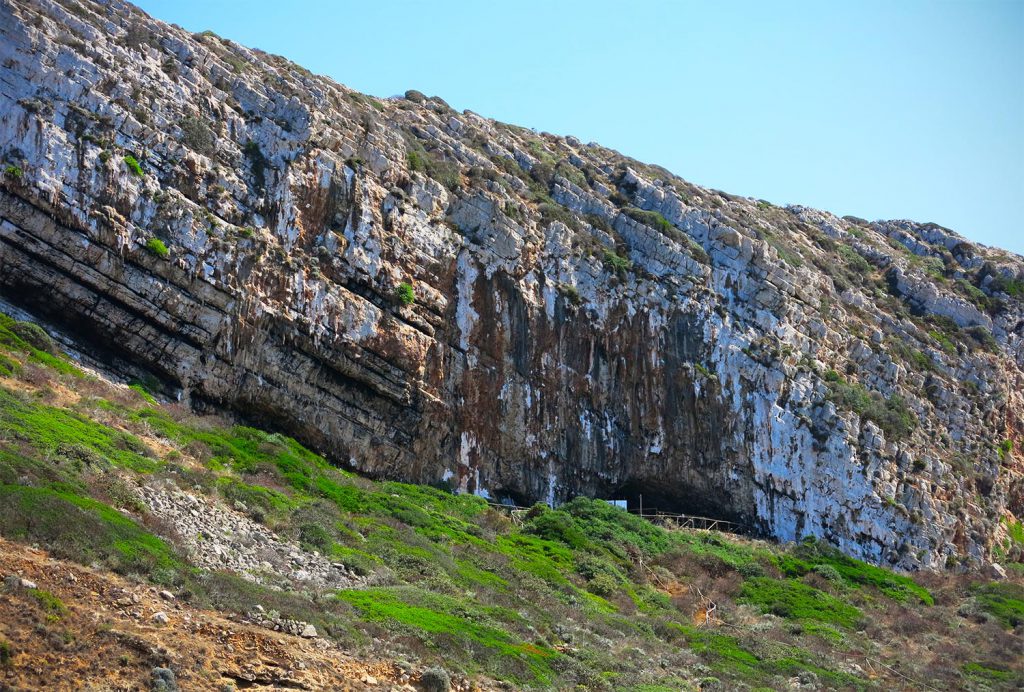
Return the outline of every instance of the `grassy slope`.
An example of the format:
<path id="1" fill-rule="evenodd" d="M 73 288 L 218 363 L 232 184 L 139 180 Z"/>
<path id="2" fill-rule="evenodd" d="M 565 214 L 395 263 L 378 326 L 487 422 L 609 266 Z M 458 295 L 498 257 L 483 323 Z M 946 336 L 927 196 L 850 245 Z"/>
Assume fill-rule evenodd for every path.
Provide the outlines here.
<path id="1" fill-rule="evenodd" d="M 395 657 L 435 660 L 467 674 L 511 681 L 516 687 L 662 690 L 723 685 L 778 688 L 793 676 L 821 687 L 857 689 L 927 680 L 937 687 L 1011 688 L 1024 682 L 1020 661 L 1024 598 L 1019 579 L 1001 585 L 967 577 L 929 577 L 929 586 L 849 558 L 811 540 L 789 548 L 698 532 L 668 532 L 600 502 L 579 499 L 555 511 L 540 506 L 513 518 L 475 498 L 428 487 L 371 481 L 336 469 L 289 438 L 197 417 L 173 406 L 161 406 L 143 391 L 116 387 L 85 374 L 62 358 L 39 331 L 0 316 L 0 535 L 40 544 L 62 556 L 166 585 L 196 603 L 245 614 L 257 604 L 315 624 L 320 631 L 356 649 L 387 646 Z M 173 532 L 155 524 L 131 491 L 131 479 L 158 476 L 223 499 L 274 530 L 375 578 L 373 588 L 321 594 L 272 591 L 228 574 L 194 569 L 173 543 Z M 703 626 L 703 610 L 712 599 L 717 605 L 715 625 Z"/>

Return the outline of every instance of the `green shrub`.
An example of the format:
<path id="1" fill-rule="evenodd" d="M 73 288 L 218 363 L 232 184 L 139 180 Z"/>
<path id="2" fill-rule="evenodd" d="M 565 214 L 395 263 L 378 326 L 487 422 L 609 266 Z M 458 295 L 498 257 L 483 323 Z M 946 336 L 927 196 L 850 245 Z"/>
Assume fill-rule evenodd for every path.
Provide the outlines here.
<path id="1" fill-rule="evenodd" d="M 406 140 L 407 148 L 407 159 L 410 171 L 420 171 L 450 190 L 454 190 L 462 185 L 461 169 L 457 161 L 447 159 L 442 151 L 437 150 L 427 151 L 418 140 L 411 137 Z"/>
<path id="2" fill-rule="evenodd" d="M 187 146 L 198 153 L 208 156 L 214 152 L 215 144 L 215 136 L 208 122 L 200 118 L 192 116 L 187 116 L 181 121 L 182 137 L 182 142 Z"/>
<path id="3" fill-rule="evenodd" d="M 787 264 L 793 267 L 799 267 L 803 266 L 804 262 L 803 258 L 798 249 L 785 242 L 781 239 L 765 232 L 764 237 L 765 242 L 775 249 L 780 259 Z"/>
<path id="4" fill-rule="evenodd" d="M 580 230 L 580 225 L 578 219 L 573 213 L 561 205 L 550 201 L 543 201 L 538 206 L 538 210 L 544 223 L 550 223 L 556 221 L 563 223 L 568 227 L 574 230 Z"/>
<path id="5" fill-rule="evenodd" d="M 1024 586 L 1014 583 L 1007 582 L 976 585 L 973 589 L 974 596 L 981 609 L 993 616 L 1006 627 L 1011 628 L 1024 624 Z"/>
<path id="6" fill-rule="evenodd" d="M 166 259 L 171 253 L 163 241 L 154 237 L 152 237 L 147 240 L 145 248 L 154 255 L 162 259 Z"/>
<path id="7" fill-rule="evenodd" d="M 749 674 L 755 671 L 760 661 L 754 654 L 742 647 L 734 637 L 675 623 L 669 623 L 669 627 L 685 636 L 690 648 L 696 653 L 709 656 L 714 659 L 721 662 L 721 666 L 735 673 Z"/>
<path id="8" fill-rule="evenodd" d="M 228 477 L 222 477 L 217 479 L 216 485 L 220 494 L 232 503 L 239 502 L 245 506 L 251 516 L 257 516 L 262 520 L 266 520 L 268 516 L 283 514 L 294 505 L 292 499 L 278 491 L 255 485 L 251 485 L 237 479 Z"/>
<path id="9" fill-rule="evenodd" d="M 603 262 L 605 266 L 616 273 L 623 274 L 629 270 L 632 266 L 632 261 L 606 248 L 603 251 Z"/>
<path id="10" fill-rule="evenodd" d="M 575 524 L 588 540 L 594 543 L 599 543 L 605 548 L 623 555 L 633 546 L 649 556 L 657 555 L 669 549 L 674 541 L 668 532 L 644 519 L 629 513 L 604 501 L 582 497 L 578 497 L 561 506 L 558 510 L 568 514 L 575 519 Z"/>
<path id="11" fill-rule="evenodd" d="M 998 448 L 998 454 L 1000 459 L 1004 459 L 1008 456 L 1012 454 L 1014 448 L 1014 444 L 1012 439 L 1006 439 L 1002 442 L 1001 442 Z"/>
<path id="12" fill-rule="evenodd" d="M 956 343 L 946 334 L 938 330 L 932 330 L 927 334 L 937 342 L 939 346 L 944 352 L 955 355 L 957 351 Z"/>
<path id="13" fill-rule="evenodd" d="M 127 155 L 122 159 L 132 174 L 137 177 L 143 177 L 144 172 L 141 166 L 134 156 L 130 155 Z"/>
<path id="14" fill-rule="evenodd" d="M 463 645 L 457 648 L 446 647 L 446 654 L 455 655 L 459 649 L 480 652 L 472 656 L 473 660 L 491 659 L 493 665 L 514 666 L 518 669 L 512 678 L 547 685 L 555 675 L 550 666 L 560 655 L 549 647 L 523 642 L 505 628 L 520 618 L 515 613 L 504 609 L 487 610 L 463 601 L 407 587 L 346 590 L 338 592 L 337 597 L 358 609 L 365 620 L 404 630 L 450 639 Z"/>
<path id="15" fill-rule="evenodd" d="M 1005 293 L 1010 296 L 1015 298 L 1024 297 L 1024 280 L 1016 278 L 1010 279 L 1000 276 L 995 276 L 989 285 L 993 292 L 998 292 Z"/>
<path id="16" fill-rule="evenodd" d="M 982 348 L 991 352 L 995 352 L 999 350 L 999 343 L 988 329 L 982 326 L 972 326 L 965 330 L 968 335 Z"/>
<path id="17" fill-rule="evenodd" d="M 150 451 L 140 440 L 132 435 L 98 423 L 86 417 L 61 408 L 43 405 L 30 400 L 24 401 L 0 388 L 0 434 L 20 438 L 40 452 L 52 458 L 51 464 L 69 462 L 76 468 L 86 464 L 101 467 L 109 464 L 142 471 L 153 470 L 158 463 L 149 457 Z"/>
<path id="18" fill-rule="evenodd" d="M 8 668 L 12 663 L 15 653 L 13 646 L 5 640 L 0 640 L 0 667 Z"/>
<path id="19" fill-rule="evenodd" d="M 584 548 L 588 543 L 587 538 L 572 516 L 563 510 L 552 510 L 542 505 L 536 505 L 534 509 L 539 511 L 524 523 L 524 530 L 529 533 L 554 542 L 560 542 L 572 548 Z"/>
<path id="20" fill-rule="evenodd" d="M 852 247 L 845 245 L 838 245 L 837 250 L 839 255 L 852 270 L 860 274 L 868 274 L 873 270 L 873 266 Z"/>
<path id="21" fill-rule="evenodd" d="M 0 348 L 4 348 L 27 353 L 30 359 L 47 366 L 63 374 L 72 375 L 76 377 L 84 377 L 84 373 L 79 369 L 70 363 L 62 356 L 56 355 L 57 349 L 41 329 L 30 323 L 18 322 L 0 312 Z M 41 345 L 47 346 L 49 350 L 44 350 L 30 343 L 28 338 Z M 5 369 L 13 371 L 13 367 L 5 366 Z"/>
<path id="22" fill-rule="evenodd" d="M 158 402 L 150 392 L 144 383 L 136 381 L 129 384 L 129 389 L 135 392 L 146 402 L 155 406 Z"/>
<path id="23" fill-rule="evenodd" d="M 5 167 L 4 171 L 4 175 L 15 180 L 19 180 L 23 178 L 23 173 L 22 169 L 18 165 L 10 164 Z"/>
<path id="24" fill-rule="evenodd" d="M 40 543 L 57 556 L 88 565 L 95 561 L 104 562 L 116 571 L 163 578 L 179 569 L 182 565 L 164 542 L 141 528 L 133 521 L 107 505 L 79 495 L 66 488 L 39 488 L 16 485 L 0 485 L 0 534 L 14 540 Z"/>
<path id="25" fill-rule="evenodd" d="M 871 420 L 881 428 L 891 440 L 899 440 L 908 436 L 917 428 L 917 419 L 902 397 L 895 394 L 886 399 L 880 393 L 867 390 L 861 383 L 848 383 L 841 378 L 834 380 L 830 379 L 831 372 L 825 375 L 829 385 L 829 398 L 839 408 L 853 411 L 866 420 Z"/>
<path id="26" fill-rule="evenodd" d="M 621 587 L 621 583 L 613 577 L 607 574 L 598 574 L 587 583 L 587 590 L 596 595 L 603 597 L 607 597 L 612 595 L 619 591 Z"/>
<path id="27" fill-rule="evenodd" d="M 813 567 L 813 572 L 828 581 L 839 584 L 843 583 L 843 579 L 842 576 L 836 568 L 829 564 L 818 564 Z"/>
<path id="28" fill-rule="evenodd" d="M 706 265 L 711 263 L 710 257 L 702 246 L 689 236 L 679 233 L 685 240 L 685 244 L 692 257 L 698 262 Z"/>
<path id="29" fill-rule="evenodd" d="M 1013 671 L 999 664 L 985 664 L 974 662 L 967 662 L 961 668 L 962 672 L 969 677 L 997 683 L 1001 682 L 1006 683 L 1012 681 L 1016 676 Z"/>
<path id="30" fill-rule="evenodd" d="M 22 339 L 32 347 L 52 355 L 56 355 L 57 350 L 52 339 L 47 332 L 38 325 L 30 322 L 17 322 L 10 326 L 10 331 Z"/>
<path id="31" fill-rule="evenodd" d="M 33 598 L 47 615 L 48 619 L 57 620 L 68 614 L 68 608 L 56 595 L 48 591 L 36 588 L 28 590 L 28 595 Z"/>
<path id="32" fill-rule="evenodd" d="M 19 370 L 19 363 L 15 360 L 5 355 L 0 354 L 0 376 L 10 376 Z"/>
<path id="33" fill-rule="evenodd" d="M 662 215 L 659 212 L 643 210 L 636 207 L 625 207 L 622 212 L 639 223 L 649 226 L 664 233 L 669 233 L 675 230 L 674 226 Z"/>
<path id="34" fill-rule="evenodd" d="M 427 168 L 426 162 L 423 156 L 420 152 L 411 149 L 407 154 L 408 164 L 410 171 L 425 172 Z"/>
<path id="35" fill-rule="evenodd" d="M 859 609 L 818 589 L 793 580 L 781 580 L 760 577 L 749 579 L 744 583 L 738 600 L 758 607 L 764 612 L 791 619 L 804 620 L 815 620 L 830 624 L 851 628 L 856 625 L 862 614 Z"/>
<path id="36" fill-rule="evenodd" d="M 411 283 L 407 282 L 402 282 L 396 286 L 394 293 L 395 299 L 402 305 L 407 306 L 413 304 L 415 300 L 415 291 Z"/>
<path id="37" fill-rule="evenodd" d="M 329 553 L 333 545 L 333 541 L 330 534 L 320 525 L 311 523 L 307 523 L 299 526 L 299 541 L 303 548 L 310 551 L 317 551 L 323 554 Z"/>
<path id="38" fill-rule="evenodd" d="M 444 669 L 436 667 L 426 669 L 421 675 L 420 686 L 425 692 L 449 692 L 451 688 L 451 682 L 449 674 Z"/>
<path id="39" fill-rule="evenodd" d="M 801 577 L 812 571 L 819 571 L 827 567 L 836 572 L 841 576 L 844 583 L 858 587 L 870 586 L 896 601 L 903 602 L 912 597 L 921 603 L 927 605 L 933 605 L 934 601 L 931 593 L 908 577 L 847 556 L 835 548 L 808 536 L 792 550 L 792 554 L 777 556 L 774 561 L 783 574 L 790 577 Z"/>
<path id="40" fill-rule="evenodd" d="M 567 299 L 570 304 L 577 306 L 582 303 L 582 297 L 575 286 L 565 283 L 558 283 L 558 291 Z"/>

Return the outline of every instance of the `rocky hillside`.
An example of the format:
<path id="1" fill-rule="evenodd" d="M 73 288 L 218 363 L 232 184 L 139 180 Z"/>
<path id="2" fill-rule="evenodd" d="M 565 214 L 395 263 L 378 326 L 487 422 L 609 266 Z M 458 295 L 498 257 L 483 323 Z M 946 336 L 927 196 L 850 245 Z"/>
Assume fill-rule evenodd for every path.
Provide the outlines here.
<path id="1" fill-rule="evenodd" d="M 998 560 L 1024 503 L 1020 456 L 1024 352 L 1024 259 L 972 243 L 935 224 L 865 221 L 708 190 L 602 147 L 499 123 L 415 92 L 384 100 L 367 97 L 273 55 L 157 22 L 125 2 L 9 0 L 0 5 L 0 293 L 13 309 L 27 311 L 68 336 L 83 361 L 149 386 L 198 410 L 216 410 L 296 437 L 337 463 L 378 477 L 439 484 L 493 498 L 562 501 L 578 495 L 639 498 L 649 506 L 732 519 L 759 534 L 786 540 L 815 535 L 855 556 L 912 570 Z"/>
<path id="2" fill-rule="evenodd" d="M 917 573 L 913 578 L 850 558 L 814 538 L 783 546 L 711 532 L 659 527 L 599 500 L 577 498 L 559 507 L 509 511 L 474 496 L 426 486 L 368 479 L 338 469 L 289 438 L 193 413 L 177 403 L 160 403 L 141 385 L 116 384 L 73 363 L 36 325 L 0 318 L 0 691 L 18 690 L 359 690 L 433 692 L 536 689 L 617 692 L 710 692 L 714 690 L 1019 690 L 1024 683 L 1024 564 L 1009 563 L 1005 572 Z M 1024 528 L 1017 524 L 1001 551 L 1021 551 Z"/>

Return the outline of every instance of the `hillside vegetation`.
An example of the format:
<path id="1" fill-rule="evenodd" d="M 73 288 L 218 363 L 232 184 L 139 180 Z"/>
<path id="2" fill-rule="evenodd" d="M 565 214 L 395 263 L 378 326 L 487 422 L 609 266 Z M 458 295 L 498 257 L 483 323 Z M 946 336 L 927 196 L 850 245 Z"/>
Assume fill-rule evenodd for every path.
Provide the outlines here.
<path id="1" fill-rule="evenodd" d="M 1024 627 L 1024 573 L 1012 565 L 1008 580 L 990 581 L 976 574 L 905 576 L 855 560 L 818 541 L 782 546 L 717 533 L 666 530 L 599 501 L 579 498 L 554 510 L 540 505 L 516 514 L 446 489 L 372 480 L 335 468 L 290 438 L 210 417 L 198 417 L 179 405 L 159 403 L 142 385 L 115 385 L 69 361 L 39 327 L 0 316 L 0 534 L 10 540 L 37 545 L 57 557 L 107 569 L 170 591 L 183 603 L 251 618 L 255 611 L 312 624 L 320 636 L 358 654 L 386 656 L 409 666 L 437 665 L 479 687 L 618 690 L 785 688 L 795 684 L 814 689 L 932 688 L 1017 689 L 1024 683 L 1021 644 Z M 142 486 L 182 489 L 299 544 L 305 554 L 326 556 L 353 579 L 351 588 L 313 588 L 288 573 L 241 574 L 198 567 L 204 541 L 190 547 L 173 525 L 153 515 Z M 0 667 L 12 670 L 26 633 L 10 623 L 0 623 Z M 42 596 L 29 604 L 43 629 L 60 628 L 60 606 Z"/>

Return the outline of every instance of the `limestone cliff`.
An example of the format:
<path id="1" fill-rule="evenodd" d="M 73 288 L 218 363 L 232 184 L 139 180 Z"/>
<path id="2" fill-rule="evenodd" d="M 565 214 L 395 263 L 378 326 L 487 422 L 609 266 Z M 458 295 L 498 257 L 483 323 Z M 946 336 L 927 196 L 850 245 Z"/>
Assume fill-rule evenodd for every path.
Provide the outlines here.
<path id="1" fill-rule="evenodd" d="M 795 206 L 784 207 L 703 188 L 599 146 L 498 123 L 415 92 L 382 101 L 364 96 L 280 58 L 155 21 L 122 1 L 4 0 L 0 7 L 0 297 L 69 335 L 80 352 L 129 378 L 155 378 L 167 395 L 287 431 L 341 463 L 380 476 L 439 483 L 496 498 L 560 501 L 576 494 L 644 498 L 648 505 L 731 518 L 780 540 L 813 533 L 854 555 L 913 569 L 989 559 L 1009 517 L 1024 515 L 1020 460 L 1024 335 L 1024 259 L 975 244 L 935 224 L 866 221 Z"/>

